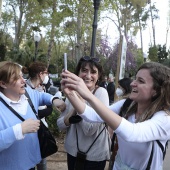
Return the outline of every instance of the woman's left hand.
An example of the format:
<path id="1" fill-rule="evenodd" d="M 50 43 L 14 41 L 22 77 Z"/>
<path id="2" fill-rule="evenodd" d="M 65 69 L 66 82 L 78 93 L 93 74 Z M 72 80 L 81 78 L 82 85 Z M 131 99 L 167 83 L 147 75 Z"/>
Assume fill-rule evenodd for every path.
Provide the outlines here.
<path id="1" fill-rule="evenodd" d="M 61 112 L 62 112 L 66 109 L 66 105 L 64 101 L 59 99 L 54 99 L 53 102 L 53 104 L 56 108 L 58 110 Z"/>

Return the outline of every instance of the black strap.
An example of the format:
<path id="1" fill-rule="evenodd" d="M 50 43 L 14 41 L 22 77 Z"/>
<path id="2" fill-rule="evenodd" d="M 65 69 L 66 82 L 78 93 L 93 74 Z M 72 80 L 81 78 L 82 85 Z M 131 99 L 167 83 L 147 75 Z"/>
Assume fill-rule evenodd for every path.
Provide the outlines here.
<path id="1" fill-rule="evenodd" d="M 39 117 L 35 109 L 33 104 L 27 91 L 25 89 L 25 95 L 28 99 L 28 102 L 32 109 L 37 118 L 38 120 L 39 118 Z"/>
<path id="2" fill-rule="evenodd" d="M 111 151 L 115 150 L 114 149 L 114 144 L 116 137 L 116 133 L 113 133 L 112 140 L 111 139 L 112 142 L 111 147 Z"/>
<path id="3" fill-rule="evenodd" d="M 133 100 L 129 98 L 127 98 L 123 104 L 120 111 L 119 115 L 122 117 L 124 117 L 127 110 L 131 104 Z"/>
<path id="4" fill-rule="evenodd" d="M 165 145 L 165 150 L 162 144 L 159 140 L 156 140 L 157 143 L 161 149 L 163 154 L 163 160 L 164 160 L 166 153 L 166 149 L 168 146 L 168 140 Z"/>
<path id="5" fill-rule="evenodd" d="M 22 121 L 25 121 L 25 119 L 21 116 L 10 106 L 0 97 L 0 101 L 10 110 Z"/>
<path id="6" fill-rule="evenodd" d="M 96 141 L 104 130 L 106 126 L 106 123 L 104 127 L 94 140 L 88 149 L 85 153 L 86 154 L 87 154 Z M 80 151 L 78 142 L 78 138 L 77 127 L 76 130 L 76 136 L 77 144 L 77 148 L 79 152 L 83 152 L 81 151 Z M 76 128 L 76 123 L 75 126 Z"/>
<path id="7" fill-rule="evenodd" d="M 151 165 L 153 157 L 153 153 L 154 145 L 154 140 L 152 143 L 152 147 L 150 156 L 146 170 L 150 170 Z"/>
<path id="8" fill-rule="evenodd" d="M 101 131 L 97 136 L 88 149 L 85 153 L 86 154 L 87 154 L 96 141 L 99 137 L 100 135 L 104 130 L 106 126 L 106 122 L 105 125 L 103 129 Z M 78 151 L 81 152 L 83 151 L 80 151 L 78 141 L 78 135 L 76 125 L 75 123 L 76 133 L 77 147 Z M 99 87 L 98 86 L 94 89 L 93 93 L 94 95 L 96 91 Z"/>

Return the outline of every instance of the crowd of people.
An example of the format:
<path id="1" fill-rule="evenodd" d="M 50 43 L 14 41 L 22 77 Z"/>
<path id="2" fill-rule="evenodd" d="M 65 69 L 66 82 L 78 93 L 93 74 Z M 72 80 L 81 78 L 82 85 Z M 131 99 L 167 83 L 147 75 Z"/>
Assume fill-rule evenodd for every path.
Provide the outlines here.
<path id="1" fill-rule="evenodd" d="M 108 78 L 104 74 L 99 58 L 92 58 L 88 56 L 84 56 L 79 60 L 74 73 L 64 70 L 62 71 L 61 89 L 66 98 L 63 102 L 60 92 L 54 95 L 48 93 L 49 86 L 47 85 L 50 80 L 47 65 L 38 61 L 31 63 L 29 67 L 22 67 L 18 64 L 13 62 L 7 61 L 0 62 L 0 165 L 2 169 L 7 170 L 24 170 L 46 170 L 46 159 L 42 159 L 40 151 L 37 133 L 40 123 L 28 102 L 25 92 L 28 93 L 39 117 L 48 128 L 46 117 L 52 113 L 53 107 L 59 109 L 61 113 L 56 123 L 60 130 L 66 131 L 65 141 L 64 143 L 67 154 L 67 164 L 68 170 L 105 170 L 106 162 L 110 159 L 111 153 L 111 141 L 113 134 L 116 134 L 118 145 L 117 153 L 111 169 L 116 170 L 124 169 L 131 170 L 159 170 L 163 169 L 163 160 L 166 144 L 170 137 L 170 73 L 170 68 L 154 62 L 148 62 L 141 65 L 138 70 L 134 80 L 127 78 L 120 79 L 116 88 L 113 75 Z M 12 107 L 25 121 L 21 121 L 11 110 Z M 27 79 L 23 79 L 23 74 L 27 75 Z M 125 110 L 125 104 L 129 101 Z M 102 82 L 103 76 L 105 80 Z M 113 97 L 117 95 L 116 99 Z"/>

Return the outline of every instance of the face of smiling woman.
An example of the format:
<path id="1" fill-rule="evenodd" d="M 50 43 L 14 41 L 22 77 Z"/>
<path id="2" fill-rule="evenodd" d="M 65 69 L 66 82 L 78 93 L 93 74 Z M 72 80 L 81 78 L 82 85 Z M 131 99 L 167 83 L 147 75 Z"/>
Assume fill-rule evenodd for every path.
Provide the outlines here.
<path id="1" fill-rule="evenodd" d="M 130 98 L 139 103 L 145 104 L 148 105 L 151 103 L 152 99 L 156 94 L 156 92 L 153 88 L 153 78 L 152 78 L 148 69 L 142 69 L 140 70 L 139 70 L 136 76 L 136 79 L 131 83 L 132 91 L 130 95 Z"/>
<path id="2" fill-rule="evenodd" d="M 81 77 L 84 81 L 86 85 L 90 91 L 94 90 L 96 83 L 98 80 L 99 76 L 98 69 L 94 66 L 92 70 L 89 66 L 89 64 L 85 64 L 87 65 L 83 68 L 81 68 L 78 76 Z"/>

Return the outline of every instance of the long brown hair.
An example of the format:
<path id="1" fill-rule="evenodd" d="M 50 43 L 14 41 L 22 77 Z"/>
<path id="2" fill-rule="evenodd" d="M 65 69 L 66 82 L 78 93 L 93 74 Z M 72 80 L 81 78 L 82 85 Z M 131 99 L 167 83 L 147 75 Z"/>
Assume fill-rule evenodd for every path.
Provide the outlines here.
<path id="1" fill-rule="evenodd" d="M 141 122 L 151 118 L 154 114 L 155 113 L 161 110 L 163 110 L 167 112 L 169 115 L 170 103 L 170 68 L 167 67 L 159 63 L 153 62 L 146 62 L 148 63 L 144 63 L 141 67 L 139 67 L 138 71 L 142 69 L 146 69 L 149 70 L 150 74 L 153 79 L 153 88 L 156 92 L 156 96 L 153 97 L 150 105 L 149 108 L 148 107 L 142 115 L 141 113 L 141 115 L 137 121 L 137 122 Z M 137 111 L 137 103 L 135 102 L 133 102 L 126 115 L 127 117 Z"/>

